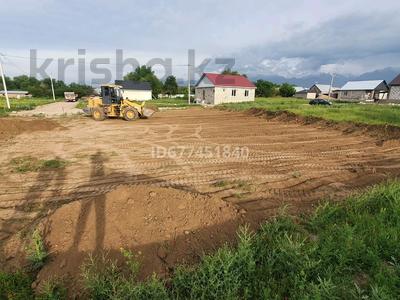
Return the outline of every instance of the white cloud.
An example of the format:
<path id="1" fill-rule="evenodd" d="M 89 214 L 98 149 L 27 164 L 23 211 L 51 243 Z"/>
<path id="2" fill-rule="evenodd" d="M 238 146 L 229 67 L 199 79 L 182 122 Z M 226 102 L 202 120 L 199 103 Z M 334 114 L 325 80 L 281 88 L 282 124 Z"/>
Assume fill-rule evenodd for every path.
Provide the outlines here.
<path id="1" fill-rule="evenodd" d="M 344 74 L 353 74 L 394 65 L 388 58 L 399 58 L 400 48 L 398 33 L 400 26 L 400 0 L 387 0 L 384 5 L 374 0 L 345 0 L 329 1 L 311 0 L 299 1 L 285 0 L 275 1 L 255 0 L 244 2 L 240 0 L 200 0 L 196 1 L 178 0 L 131 0 L 117 1 L 71 0 L 67 1 L 51 0 L 0 0 L 2 10 L 0 39 L 8 42 L 1 45 L 0 52 L 13 53 L 18 51 L 28 53 L 30 48 L 52 53 L 54 58 L 68 52 L 68 57 L 75 56 L 78 48 L 86 48 L 89 52 L 102 57 L 112 57 L 116 49 L 123 49 L 132 57 L 171 57 L 175 64 L 187 64 L 186 50 L 193 47 L 202 57 L 236 57 L 238 62 L 237 66 L 249 73 L 274 74 L 289 77 L 299 77 L 314 73 L 335 70 Z M 181 77 L 185 77 L 185 69 L 178 67 L 174 71 Z"/>

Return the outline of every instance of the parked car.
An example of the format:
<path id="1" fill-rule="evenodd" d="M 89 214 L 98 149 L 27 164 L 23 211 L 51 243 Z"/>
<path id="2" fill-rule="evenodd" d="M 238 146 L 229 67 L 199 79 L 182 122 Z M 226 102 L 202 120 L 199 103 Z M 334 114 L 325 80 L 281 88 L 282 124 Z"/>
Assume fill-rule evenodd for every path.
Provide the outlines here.
<path id="1" fill-rule="evenodd" d="M 329 106 L 333 104 L 329 101 L 324 99 L 314 99 L 310 101 L 309 104 L 312 105 L 327 105 Z"/>

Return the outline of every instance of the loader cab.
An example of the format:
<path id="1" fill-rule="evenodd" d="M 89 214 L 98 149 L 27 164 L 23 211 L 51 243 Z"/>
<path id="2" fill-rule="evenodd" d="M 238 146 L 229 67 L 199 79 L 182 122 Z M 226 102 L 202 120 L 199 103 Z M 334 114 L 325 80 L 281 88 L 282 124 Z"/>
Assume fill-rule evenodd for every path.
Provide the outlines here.
<path id="1" fill-rule="evenodd" d="M 122 99 L 122 95 L 121 91 L 118 87 L 114 86 L 113 86 L 103 85 L 105 86 L 101 86 L 101 94 L 103 105 L 119 104 L 120 103 Z"/>

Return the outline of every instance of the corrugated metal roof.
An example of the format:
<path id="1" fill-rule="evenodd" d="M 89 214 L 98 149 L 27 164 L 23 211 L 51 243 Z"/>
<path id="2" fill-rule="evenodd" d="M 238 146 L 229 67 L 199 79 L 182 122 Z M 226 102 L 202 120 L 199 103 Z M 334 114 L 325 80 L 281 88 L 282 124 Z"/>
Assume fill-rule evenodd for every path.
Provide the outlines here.
<path id="1" fill-rule="evenodd" d="M 330 88 L 330 84 L 315 84 L 315 85 L 321 92 L 322 93 L 329 93 Z M 333 92 L 335 90 L 339 90 L 340 88 L 332 86 L 331 92 Z"/>
<path id="2" fill-rule="evenodd" d="M 305 88 L 298 86 L 293 87 L 295 88 L 296 92 L 299 92 L 305 90 Z"/>
<path id="3" fill-rule="evenodd" d="M 345 84 L 341 89 L 342 91 L 345 90 L 351 91 L 362 90 L 373 90 L 377 88 L 384 80 L 371 80 L 369 81 L 350 81 Z"/>
<path id="4" fill-rule="evenodd" d="M 132 90 L 145 90 L 149 91 L 152 90 L 151 85 L 149 82 L 130 81 L 116 80 L 115 80 L 115 84 L 123 87 L 123 89 Z"/>

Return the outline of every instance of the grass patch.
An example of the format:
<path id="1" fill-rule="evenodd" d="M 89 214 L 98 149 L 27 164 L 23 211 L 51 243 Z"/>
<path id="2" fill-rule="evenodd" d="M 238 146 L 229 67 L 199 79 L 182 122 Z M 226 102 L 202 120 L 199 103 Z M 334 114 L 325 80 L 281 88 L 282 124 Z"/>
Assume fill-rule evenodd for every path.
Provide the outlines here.
<path id="1" fill-rule="evenodd" d="M 31 284 L 33 280 L 32 276 L 22 272 L 18 271 L 17 272 L 11 273 L 0 272 L 0 299 L 21 299 L 19 300 L 28 299 L 33 299 L 33 292 L 31 288 Z"/>
<path id="2" fill-rule="evenodd" d="M 181 266 L 176 269 L 172 277 L 167 281 L 154 277 L 145 282 L 137 282 L 139 266 L 135 255 L 130 252 L 123 252 L 127 263 L 121 267 L 104 257 L 96 258 L 91 257 L 83 268 L 83 280 L 87 295 L 92 299 L 400 299 L 400 182 L 396 181 L 374 187 L 362 195 L 350 197 L 346 201 L 338 203 L 328 203 L 321 206 L 311 215 L 298 218 L 282 215 L 262 225 L 256 233 L 252 233 L 245 227 L 238 231 L 239 242 L 236 247 L 222 247 L 215 254 L 204 256 L 198 266 Z M 0 283 L 2 293 L 9 285 L 21 288 L 21 293 L 27 292 L 25 283 L 28 279 L 20 274 L 14 279 L 8 279 L 6 284 Z"/>
<path id="3" fill-rule="evenodd" d="M 33 98 L 29 99 L 30 98 L 14 99 L 10 99 L 11 109 L 7 109 L 5 97 L 0 97 L 0 117 L 4 117 L 8 115 L 10 112 L 14 111 L 27 110 L 31 110 L 38 106 L 47 104 L 55 102 L 52 100 L 54 99 L 37 98 Z M 57 101 L 61 101 L 59 98 Z"/>
<path id="4" fill-rule="evenodd" d="M 215 182 L 211 185 L 214 187 L 218 187 L 221 188 L 226 186 L 229 185 L 229 182 L 228 182 L 224 180 L 220 180 Z"/>
<path id="5" fill-rule="evenodd" d="M 232 103 L 223 104 L 218 106 L 220 108 L 241 111 L 256 108 L 264 109 L 270 111 L 288 111 L 303 116 L 319 117 L 328 120 L 340 122 L 351 122 L 376 125 L 383 125 L 388 124 L 396 126 L 400 126 L 400 106 L 369 104 L 364 104 L 340 102 L 334 102 L 332 106 L 313 106 L 309 105 L 307 100 L 288 98 L 257 98 L 254 102 Z"/>
<path id="6" fill-rule="evenodd" d="M 184 108 L 188 107 L 199 106 L 198 104 L 188 104 L 188 100 L 186 99 L 180 99 L 164 98 L 160 98 L 162 99 L 158 99 L 147 101 L 146 103 L 154 105 L 158 107 L 159 108 Z"/>
<path id="7" fill-rule="evenodd" d="M 15 172 L 22 173 L 31 172 L 35 172 L 46 169 L 50 170 L 53 169 L 62 169 L 67 165 L 67 161 L 59 159 L 42 160 L 29 156 L 24 156 L 22 157 L 15 158 L 10 161 L 10 164 Z"/>
<path id="8" fill-rule="evenodd" d="M 252 189 L 252 187 L 250 183 L 244 180 L 237 180 L 233 182 L 235 184 L 235 188 L 245 191 L 251 191 Z"/>

